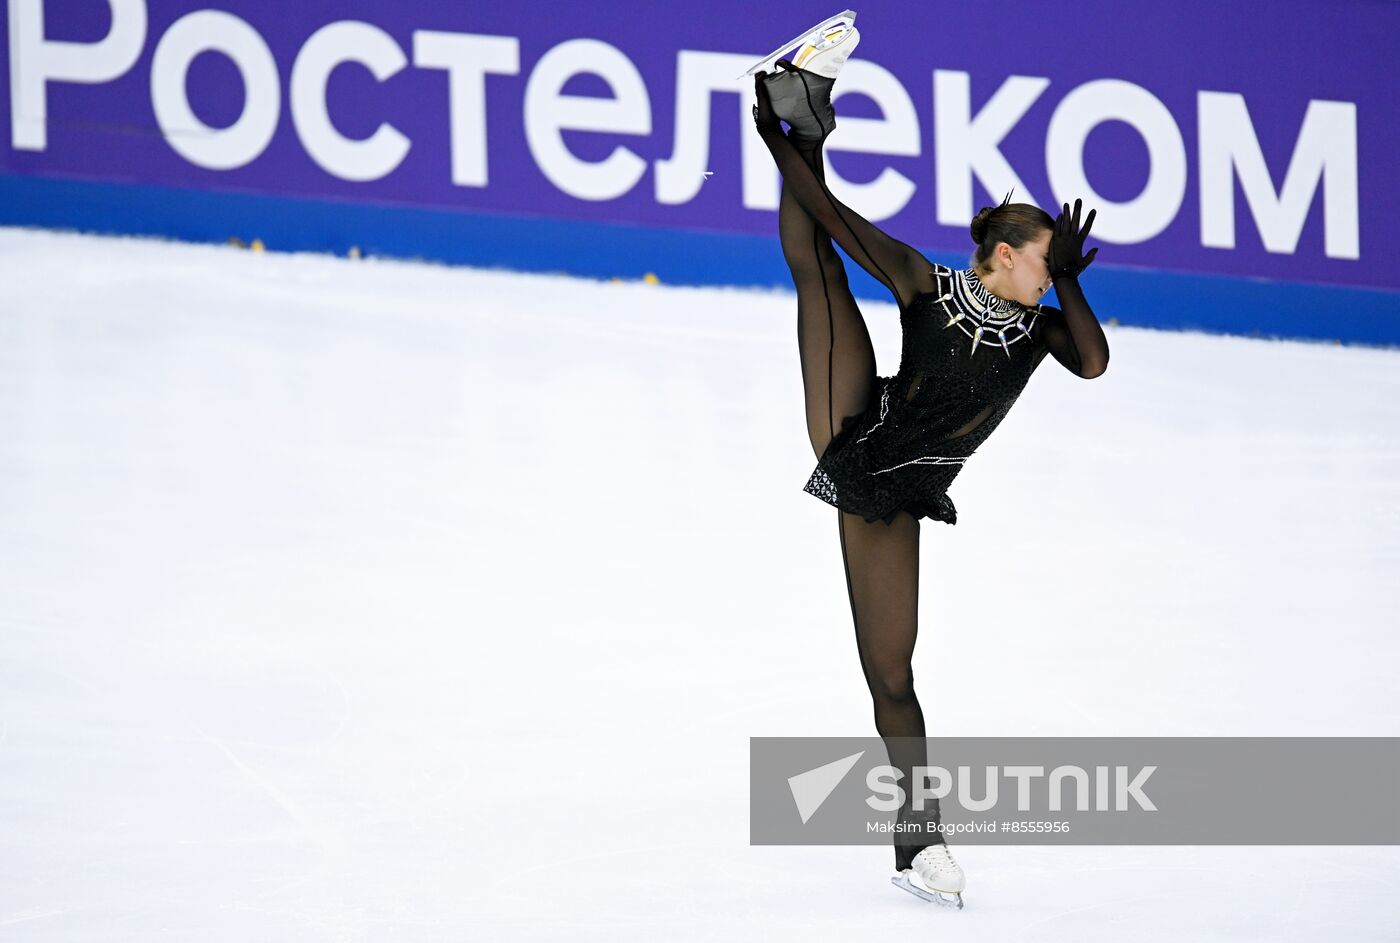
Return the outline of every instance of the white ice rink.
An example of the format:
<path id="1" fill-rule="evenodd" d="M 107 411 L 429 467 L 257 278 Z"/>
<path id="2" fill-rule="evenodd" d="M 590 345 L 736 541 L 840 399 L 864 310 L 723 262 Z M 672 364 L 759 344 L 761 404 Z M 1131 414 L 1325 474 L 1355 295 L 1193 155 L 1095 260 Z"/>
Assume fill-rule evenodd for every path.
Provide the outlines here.
<path id="1" fill-rule="evenodd" d="M 1394 941 L 1400 938 L 1400 848 L 953 846 L 969 877 L 965 911 L 946 912 L 893 888 L 889 846 L 751 847 L 748 843 L 748 737 L 875 734 L 847 605 L 834 510 L 800 490 L 814 462 L 804 430 L 792 294 L 628 284 L 0 229 L 0 941 L 119 941 L 1028 941 Z M 931 735 L 1392 736 L 1399 734 L 1400 352 L 1110 327 L 1111 369 L 1090 383 L 1045 360 L 1009 416 L 952 486 L 959 524 L 923 523 L 921 628 L 914 673 Z M 898 325 L 893 304 L 865 303 L 884 375 L 897 369 Z"/>

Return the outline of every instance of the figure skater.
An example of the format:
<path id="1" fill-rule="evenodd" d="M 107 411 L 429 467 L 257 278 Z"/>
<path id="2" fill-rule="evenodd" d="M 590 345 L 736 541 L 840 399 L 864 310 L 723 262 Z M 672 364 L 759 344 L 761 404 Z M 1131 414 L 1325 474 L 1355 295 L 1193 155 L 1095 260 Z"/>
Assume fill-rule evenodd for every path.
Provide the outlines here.
<path id="1" fill-rule="evenodd" d="M 755 71 L 754 120 L 783 177 L 779 222 L 781 245 L 797 292 L 798 336 L 808 432 L 818 464 L 803 490 L 838 508 L 838 530 L 860 662 L 874 705 L 875 722 L 906 795 L 897 821 L 918 823 L 919 832 L 895 833 L 895 883 L 926 899 L 961 908 L 966 879 L 942 837 L 937 803 L 920 814 L 911 809 L 912 767 L 926 765 L 925 719 L 914 689 L 911 658 L 916 639 L 920 519 L 956 524 L 956 509 L 946 490 L 971 455 L 1000 423 L 1047 352 L 1078 378 L 1099 378 L 1109 362 L 1106 338 L 1077 280 L 1098 252 L 1081 253 L 1096 211 L 1080 225 L 1080 199 L 1053 219 L 1036 205 L 1008 202 L 982 209 L 970 223 L 976 250 L 970 266 L 959 271 L 928 261 L 921 253 L 877 228 L 834 197 L 825 184 L 821 145 L 836 125 L 830 89 L 859 37 L 850 10 L 801 36 L 797 61 L 776 59 L 780 72 Z M 878 376 L 871 340 L 832 240 L 892 293 L 900 311 L 902 350 L 899 371 L 891 377 Z M 1053 283 L 1063 310 L 1038 303 Z M 1033 495 L 1018 491 L 1009 497 L 1030 504 Z"/>

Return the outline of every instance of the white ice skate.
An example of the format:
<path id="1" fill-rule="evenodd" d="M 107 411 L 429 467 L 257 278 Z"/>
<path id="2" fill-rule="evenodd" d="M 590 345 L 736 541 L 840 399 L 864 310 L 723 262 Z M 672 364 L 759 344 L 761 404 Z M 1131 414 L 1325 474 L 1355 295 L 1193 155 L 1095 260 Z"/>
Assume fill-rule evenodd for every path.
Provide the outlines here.
<path id="1" fill-rule="evenodd" d="M 774 116 L 788 123 L 791 138 L 798 142 L 821 142 L 836 129 L 836 118 L 831 100 L 833 87 L 842 67 L 859 42 L 859 33 L 853 25 L 854 11 L 847 10 L 815 27 L 777 50 L 772 56 L 757 63 L 749 74 L 754 74 L 772 63 L 774 70 L 763 79 Z M 783 54 L 793 49 L 795 44 L 798 48 L 791 56 Z"/>
<path id="2" fill-rule="evenodd" d="M 927 846 L 915 856 L 910 867 L 891 878 L 892 883 L 925 900 L 959 910 L 963 908 L 962 893 L 966 884 L 965 873 L 953 858 L 945 843 Z"/>
<path id="3" fill-rule="evenodd" d="M 834 80 L 859 41 L 859 33 L 854 29 L 855 11 L 848 9 L 808 29 L 757 62 L 738 79 L 761 71 L 774 72 L 778 58 L 788 58 L 794 66 Z M 796 48 L 797 52 L 792 56 L 783 56 Z"/>

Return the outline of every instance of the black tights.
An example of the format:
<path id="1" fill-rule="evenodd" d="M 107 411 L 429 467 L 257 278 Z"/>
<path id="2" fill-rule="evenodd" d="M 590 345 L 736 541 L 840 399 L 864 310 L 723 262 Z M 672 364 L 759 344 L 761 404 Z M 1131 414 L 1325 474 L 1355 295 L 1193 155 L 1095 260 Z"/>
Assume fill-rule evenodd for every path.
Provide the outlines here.
<path id="1" fill-rule="evenodd" d="M 908 820 L 913 766 L 926 764 L 924 716 L 914 691 L 911 660 L 917 632 L 919 540 L 920 521 L 903 511 L 889 525 L 880 520 L 870 523 L 859 515 L 838 511 L 838 528 L 861 668 L 873 699 L 876 728 L 885 743 L 890 764 L 901 771 L 900 784 L 906 791 L 906 807 L 900 811 L 899 821 Z M 805 211 L 789 186 L 784 182 L 779 217 L 781 244 L 795 284 L 798 301 L 798 337 L 809 435 L 815 454 L 820 458 L 844 417 L 862 413 L 869 403 L 876 380 L 876 364 L 870 336 L 858 306 L 849 289 L 844 266 L 827 232 Z M 896 869 L 906 868 L 915 853 L 934 841 L 907 839 L 895 833 Z M 820 143 L 794 143 L 820 179 L 825 179 Z M 921 819 L 938 822 L 938 807 L 931 799 Z"/>

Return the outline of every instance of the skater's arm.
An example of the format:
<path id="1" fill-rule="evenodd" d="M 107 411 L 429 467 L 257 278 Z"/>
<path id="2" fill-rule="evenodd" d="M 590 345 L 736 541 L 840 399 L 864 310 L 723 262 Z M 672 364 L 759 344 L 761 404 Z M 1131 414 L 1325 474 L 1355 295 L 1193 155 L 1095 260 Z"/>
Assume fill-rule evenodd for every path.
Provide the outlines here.
<path id="1" fill-rule="evenodd" d="M 1066 275 L 1054 279 L 1053 283 L 1062 309 L 1045 306 L 1046 319 L 1043 323 L 1041 338 L 1044 344 L 1059 363 L 1076 375 L 1088 379 L 1096 378 L 1105 372 L 1109 357 L 1108 344 L 1098 320 L 1089 306 L 1076 276 Z"/>
<path id="2" fill-rule="evenodd" d="M 756 83 L 759 99 L 755 114 L 758 131 L 773 156 L 787 186 L 792 187 L 799 203 L 851 258 L 891 291 L 901 309 L 920 292 L 932 288 L 931 279 L 927 277 L 930 267 L 924 256 L 909 245 L 886 234 L 836 198 L 789 139 L 771 113 L 761 78 Z"/>
<path id="3" fill-rule="evenodd" d="M 1047 264 L 1064 317 L 1052 315 L 1045 321 L 1042 333 L 1043 343 L 1062 365 L 1080 377 L 1091 379 L 1102 375 L 1108 364 L 1109 354 L 1107 342 L 1098 320 L 1090 307 L 1077 278 L 1091 263 L 1097 254 L 1097 247 L 1084 255 L 1083 245 L 1097 211 L 1091 209 L 1081 229 L 1079 224 L 1081 200 L 1076 199 L 1072 215 L 1067 203 L 1056 219 L 1049 246 Z"/>

